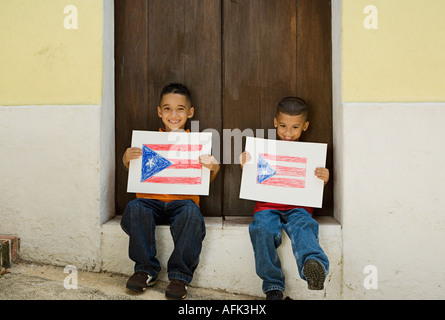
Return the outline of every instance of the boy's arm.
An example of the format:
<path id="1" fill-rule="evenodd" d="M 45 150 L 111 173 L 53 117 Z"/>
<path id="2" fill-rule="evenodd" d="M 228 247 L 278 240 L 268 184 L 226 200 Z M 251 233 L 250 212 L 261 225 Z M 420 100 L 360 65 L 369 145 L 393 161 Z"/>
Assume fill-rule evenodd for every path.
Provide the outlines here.
<path id="1" fill-rule="evenodd" d="M 315 172 L 314 172 L 317 177 L 318 178 L 324 181 L 324 185 L 326 185 L 328 183 L 330 174 L 328 169 L 326 168 L 316 168 Z"/>
<path id="2" fill-rule="evenodd" d="M 216 177 L 220 169 L 220 166 L 216 159 L 213 156 L 209 155 L 202 155 L 204 156 L 200 156 L 200 161 L 201 165 L 209 169 L 210 171 L 210 183 L 212 183 Z"/>
<path id="3" fill-rule="evenodd" d="M 124 154 L 122 159 L 124 167 L 128 170 L 130 161 L 138 158 L 142 156 L 142 149 L 140 148 L 128 148 Z"/>
<path id="4" fill-rule="evenodd" d="M 248 162 L 251 160 L 251 156 L 249 152 L 245 151 L 240 155 L 239 160 L 241 168 L 242 170 L 246 162 Z"/>

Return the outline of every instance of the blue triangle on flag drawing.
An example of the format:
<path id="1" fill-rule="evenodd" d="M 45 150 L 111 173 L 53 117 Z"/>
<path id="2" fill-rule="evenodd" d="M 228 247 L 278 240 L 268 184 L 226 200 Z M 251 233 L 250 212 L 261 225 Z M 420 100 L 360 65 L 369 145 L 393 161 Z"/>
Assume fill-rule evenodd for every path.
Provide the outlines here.
<path id="1" fill-rule="evenodd" d="M 167 168 L 174 164 L 170 161 L 144 145 L 143 148 L 142 165 L 141 172 L 142 170 L 141 181 L 142 182 L 146 180 L 157 174 Z"/>
<path id="2" fill-rule="evenodd" d="M 276 172 L 266 160 L 260 155 L 259 156 L 257 168 L 257 183 L 260 184 L 277 174 Z"/>

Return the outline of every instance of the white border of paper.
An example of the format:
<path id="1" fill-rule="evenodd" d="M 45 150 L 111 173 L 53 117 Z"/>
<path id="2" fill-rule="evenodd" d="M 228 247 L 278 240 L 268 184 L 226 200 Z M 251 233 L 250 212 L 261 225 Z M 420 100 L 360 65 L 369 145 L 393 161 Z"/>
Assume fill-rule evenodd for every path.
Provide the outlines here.
<path id="1" fill-rule="evenodd" d="M 246 163 L 243 170 L 240 193 L 240 198 L 251 200 L 292 205 L 318 208 L 322 207 L 323 198 L 324 182 L 315 176 L 314 172 L 317 167 L 325 167 L 326 163 L 327 148 L 327 144 L 295 142 L 281 141 L 247 137 L 245 151 L 249 152 L 252 158 L 250 162 Z M 306 169 L 306 179 L 305 188 L 300 189 L 280 187 L 257 184 L 257 160 L 260 153 L 266 153 L 307 158 Z"/>
<path id="2" fill-rule="evenodd" d="M 128 176 L 127 193 L 165 194 L 198 195 L 209 195 L 210 174 L 210 170 L 204 167 L 202 169 L 202 183 L 199 185 L 183 185 L 165 184 L 141 182 L 141 177 L 142 157 L 131 161 Z M 141 148 L 145 144 L 202 144 L 203 148 L 200 155 L 211 155 L 212 133 L 207 132 L 203 133 L 168 132 L 138 131 L 134 130 L 132 136 L 132 140 L 131 147 L 136 147 Z"/>

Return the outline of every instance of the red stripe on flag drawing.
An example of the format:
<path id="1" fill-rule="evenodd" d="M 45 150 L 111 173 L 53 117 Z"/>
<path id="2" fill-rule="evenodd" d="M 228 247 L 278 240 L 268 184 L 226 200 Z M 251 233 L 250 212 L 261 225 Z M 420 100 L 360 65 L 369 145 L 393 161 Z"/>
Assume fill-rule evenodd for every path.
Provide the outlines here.
<path id="1" fill-rule="evenodd" d="M 201 177 L 152 177 L 144 181 L 144 183 L 173 184 L 197 185 L 201 184 Z"/>
<path id="2" fill-rule="evenodd" d="M 272 168 L 277 172 L 277 175 L 284 176 L 296 177 L 305 178 L 306 176 L 306 168 L 300 168 L 281 166 L 273 166 L 272 164 Z"/>
<path id="3" fill-rule="evenodd" d="M 169 160 L 175 164 L 171 166 L 167 169 L 202 169 L 202 165 L 200 164 L 198 160 L 184 159 L 171 159 Z"/>
<path id="4" fill-rule="evenodd" d="M 146 144 L 145 146 L 149 148 L 154 151 L 180 151 L 185 152 L 198 151 L 202 151 L 202 145 L 198 145 L 178 144 Z"/>
<path id="5" fill-rule="evenodd" d="M 306 164 L 307 162 L 307 158 L 296 157 L 286 156 L 275 155 L 265 154 L 261 154 L 262 157 L 267 160 L 277 161 L 288 162 L 299 163 Z"/>
<path id="6" fill-rule="evenodd" d="M 280 178 L 275 178 L 273 177 L 261 183 L 261 184 L 266 185 L 279 187 L 300 188 L 305 188 L 305 180 L 296 179 Z"/>

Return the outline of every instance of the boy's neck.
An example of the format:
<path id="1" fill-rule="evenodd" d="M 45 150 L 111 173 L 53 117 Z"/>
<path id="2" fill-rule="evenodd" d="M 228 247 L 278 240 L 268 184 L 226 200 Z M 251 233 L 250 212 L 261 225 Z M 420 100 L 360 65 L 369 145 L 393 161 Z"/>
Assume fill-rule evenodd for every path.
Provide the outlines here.
<path id="1" fill-rule="evenodd" d="M 169 128 L 165 127 L 166 128 L 162 128 L 160 129 L 164 132 L 185 132 L 188 131 L 184 128 L 186 127 L 175 129 L 173 129 L 173 130 Z"/>
<path id="2" fill-rule="evenodd" d="M 294 142 L 299 142 L 300 139 L 288 141 L 289 140 L 282 140 L 277 134 L 276 138 L 278 139 L 275 139 L 281 141 Z"/>

